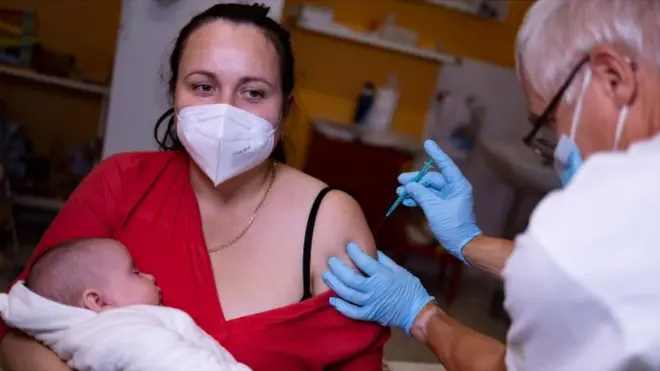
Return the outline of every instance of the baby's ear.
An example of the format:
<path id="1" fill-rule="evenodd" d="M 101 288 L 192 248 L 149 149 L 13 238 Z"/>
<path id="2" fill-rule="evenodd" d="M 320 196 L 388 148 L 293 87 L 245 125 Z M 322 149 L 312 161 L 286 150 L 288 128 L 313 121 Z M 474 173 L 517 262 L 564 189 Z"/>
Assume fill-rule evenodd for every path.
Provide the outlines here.
<path id="1" fill-rule="evenodd" d="M 107 308 L 108 304 L 105 299 L 101 294 L 100 290 L 92 289 L 88 289 L 84 291 L 82 299 L 82 306 L 85 308 L 95 312 L 101 312 Z"/>

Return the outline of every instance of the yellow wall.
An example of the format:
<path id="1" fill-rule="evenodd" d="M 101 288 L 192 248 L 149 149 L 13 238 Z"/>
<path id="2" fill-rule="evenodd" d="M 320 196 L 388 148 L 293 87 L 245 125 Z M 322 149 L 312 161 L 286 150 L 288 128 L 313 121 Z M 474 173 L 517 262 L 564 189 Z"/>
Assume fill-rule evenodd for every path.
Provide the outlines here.
<path id="1" fill-rule="evenodd" d="M 21 9 L 35 9 L 37 19 L 37 34 L 45 48 L 66 53 L 74 54 L 84 77 L 106 84 L 112 70 L 120 13 L 121 0 L 1 0 L 0 6 L 4 8 Z M 54 140 L 60 140 L 66 145 L 77 145 L 96 136 L 101 108 L 101 97 L 0 75 L 0 99 L 7 101 L 10 117 L 23 124 L 29 137 L 33 139 L 37 151 L 42 154 L 46 154 Z"/>
<path id="2" fill-rule="evenodd" d="M 290 120 L 287 130 L 295 148 L 296 162 L 300 165 L 305 154 L 309 133 L 308 117 L 321 117 L 347 123 L 351 119 L 356 98 L 365 80 L 372 80 L 378 85 L 385 83 L 391 73 L 397 75 L 399 80 L 400 101 L 392 130 L 404 132 L 418 138 L 422 135 L 424 121 L 434 90 L 439 68 L 438 63 L 292 28 L 292 37 L 296 54 L 298 87 L 298 104 L 303 108 L 303 117 Z M 415 30 L 419 33 L 420 44 L 426 47 L 441 42 L 448 54 L 482 60 L 505 66 L 514 66 L 514 42 L 517 29 L 532 0 L 511 1 L 507 20 L 503 22 L 479 18 L 475 16 L 413 0 L 287 0 L 286 6 L 309 3 L 333 8 L 336 21 L 362 32 L 373 21 L 384 19 L 391 12 L 395 12 L 397 24 Z"/>
<path id="3" fill-rule="evenodd" d="M 408 56 L 357 44 L 300 30 L 293 30 L 292 35 L 297 59 L 298 103 L 300 110 L 288 123 L 287 136 L 293 141 L 295 164 L 300 166 L 304 160 L 309 132 L 308 117 L 323 117 L 347 123 L 352 115 L 355 100 L 365 80 L 370 79 L 379 85 L 386 82 L 390 72 L 398 75 L 401 98 L 393 129 L 418 137 L 422 132 L 424 120 L 439 70 L 438 64 Z M 384 19 L 389 12 L 396 12 L 398 24 L 419 31 L 422 44 L 443 43 L 447 53 L 513 66 L 513 43 L 518 26 L 531 0 L 512 0 L 507 22 L 492 21 L 412 0 L 287 0 L 287 4 L 312 3 L 333 7 L 337 21 L 359 29 L 364 28 L 373 21 Z M 36 9 L 37 13 L 38 34 L 46 48 L 74 53 L 85 77 L 104 81 L 111 73 L 122 0 L 1 0 L 1 7 Z M 58 139 L 69 145 L 75 145 L 96 135 L 101 103 L 98 97 L 10 78 L 0 75 L 0 98 L 9 102 L 10 116 L 24 124 L 27 132 L 33 139 L 39 152 L 46 153 L 54 139 Z"/>

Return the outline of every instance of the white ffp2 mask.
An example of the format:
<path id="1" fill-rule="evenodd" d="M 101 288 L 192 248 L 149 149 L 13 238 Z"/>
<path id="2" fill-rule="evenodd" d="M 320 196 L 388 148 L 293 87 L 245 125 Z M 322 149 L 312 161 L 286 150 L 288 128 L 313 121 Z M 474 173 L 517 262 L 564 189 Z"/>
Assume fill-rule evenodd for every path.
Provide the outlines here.
<path id="1" fill-rule="evenodd" d="M 269 122 L 262 118 L 228 104 L 213 104 L 186 107 L 180 110 L 177 116 L 177 135 L 191 157 L 195 162 L 216 186 L 233 177 L 252 169 L 268 158 L 274 146 L 274 136 L 275 130 Z"/>

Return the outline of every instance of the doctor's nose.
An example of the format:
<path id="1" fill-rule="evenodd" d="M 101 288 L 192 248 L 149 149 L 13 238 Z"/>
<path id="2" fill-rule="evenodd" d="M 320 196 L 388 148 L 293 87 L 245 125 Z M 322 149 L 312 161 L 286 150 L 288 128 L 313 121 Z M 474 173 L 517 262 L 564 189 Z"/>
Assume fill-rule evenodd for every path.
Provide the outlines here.
<path id="1" fill-rule="evenodd" d="M 144 273 L 140 273 L 142 274 L 142 276 L 155 283 L 155 277 L 152 275 Z"/>

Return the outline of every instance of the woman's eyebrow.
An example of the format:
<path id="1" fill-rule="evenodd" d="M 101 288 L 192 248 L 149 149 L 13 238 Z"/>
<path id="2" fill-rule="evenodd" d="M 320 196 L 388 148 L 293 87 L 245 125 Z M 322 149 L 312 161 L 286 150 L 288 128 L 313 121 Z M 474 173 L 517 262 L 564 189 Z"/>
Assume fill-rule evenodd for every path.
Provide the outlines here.
<path id="1" fill-rule="evenodd" d="M 271 82 L 264 78 L 255 76 L 246 76 L 241 79 L 240 82 L 242 84 L 253 82 L 260 82 L 265 84 L 272 88 L 273 88 L 273 84 Z"/>
<path id="2" fill-rule="evenodd" d="M 216 75 L 213 73 L 209 71 L 203 70 L 195 70 L 190 72 L 185 75 L 186 78 L 191 76 L 194 75 L 202 75 L 211 79 L 216 79 Z"/>
<path id="3" fill-rule="evenodd" d="M 254 82 L 258 82 L 263 83 L 267 85 L 271 88 L 274 88 L 273 84 L 267 79 L 262 77 L 256 76 L 245 76 L 240 79 L 238 83 L 243 84 Z M 210 79 L 217 80 L 216 74 L 209 71 L 203 70 L 195 70 L 190 72 L 185 75 L 186 78 L 195 75 L 202 75 Z"/>

